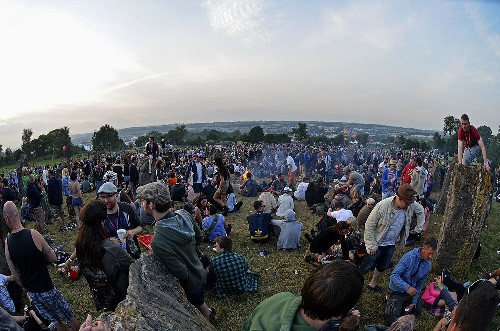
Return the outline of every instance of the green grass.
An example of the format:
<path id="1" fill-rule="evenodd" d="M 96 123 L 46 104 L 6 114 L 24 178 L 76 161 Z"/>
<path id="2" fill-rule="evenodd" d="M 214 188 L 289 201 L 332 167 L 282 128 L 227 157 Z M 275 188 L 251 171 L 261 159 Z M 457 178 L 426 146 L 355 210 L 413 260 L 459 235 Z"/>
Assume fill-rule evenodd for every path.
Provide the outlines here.
<path id="1" fill-rule="evenodd" d="M 304 249 L 294 252 L 276 251 L 276 238 L 265 244 L 254 244 L 248 238 L 247 233 L 248 229 L 245 217 L 253 211 L 252 204 L 254 199 L 238 197 L 244 201 L 244 205 L 238 213 L 229 215 L 227 219 L 233 226 L 233 231 L 230 235 L 234 242 L 234 251 L 242 253 L 246 256 L 252 270 L 260 273 L 260 291 L 255 294 L 243 294 L 220 300 L 216 299 L 213 292 L 209 291 L 205 294 L 207 305 L 216 307 L 218 320 L 217 329 L 222 330 L 239 330 L 245 320 L 262 300 L 279 292 L 288 291 L 299 295 L 304 279 L 315 267 L 304 262 L 303 256 L 306 243 L 304 239 L 303 243 Z M 455 275 L 458 281 L 475 280 L 483 270 L 492 270 L 498 268 L 500 256 L 496 252 L 500 247 L 500 239 L 498 235 L 500 231 L 500 203 L 494 202 L 493 211 L 488 220 L 488 227 L 483 231 L 481 239 L 483 249 L 480 259 L 472 263 L 470 274 L 463 277 Z M 83 321 L 87 313 L 95 314 L 88 287 L 85 280 L 81 279 L 75 282 L 71 281 L 64 276 L 55 273 L 55 268 L 51 268 L 51 272 L 54 282 L 68 300 L 73 308 L 78 321 Z M 377 294 L 364 292 L 356 308 L 361 311 L 362 325 L 377 323 L 383 323 L 385 304 L 384 294 Z M 67 251 L 72 251 L 77 230 L 61 233 L 57 231 L 57 225 L 53 224 L 48 227 L 52 237 L 56 239 L 55 245 L 63 243 Z M 318 220 L 318 216 L 312 214 L 303 202 L 295 202 L 297 218 L 305 224 L 305 231 L 311 230 Z M 426 311 L 418 318 L 417 331 L 431 331 L 438 319 Z M 439 228 L 442 216 L 433 214 L 430 226 L 424 237 L 438 236 Z M 394 263 L 411 248 L 402 248 L 398 247 L 393 258 Z M 500 316 L 497 314 L 489 330 L 500 330 Z M 385 272 L 380 285 L 385 288 L 388 284 L 389 272 Z M 206 244 L 202 246 L 205 253 L 210 256 L 214 255 L 213 249 Z M 260 256 L 259 251 L 263 249 L 269 250 L 270 254 L 266 256 Z M 372 273 L 366 275 L 365 283 L 369 282 Z M 86 200 L 92 199 L 94 194 L 87 194 Z M 152 232 L 152 227 L 146 227 L 145 232 Z M 438 275 L 431 274 L 428 280 Z"/>

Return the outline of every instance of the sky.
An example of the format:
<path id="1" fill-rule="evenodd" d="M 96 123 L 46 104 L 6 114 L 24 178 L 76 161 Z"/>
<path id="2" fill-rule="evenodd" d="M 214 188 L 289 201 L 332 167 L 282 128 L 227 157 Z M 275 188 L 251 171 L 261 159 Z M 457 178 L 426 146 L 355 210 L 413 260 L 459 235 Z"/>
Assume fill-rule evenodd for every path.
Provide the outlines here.
<path id="1" fill-rule="evenodd" d="M 0 1 L 0 143 L 4 147 L 19 148 L 23 128 L 32 128 L 34 138 L 67 125 L 71 134 L 92 132 L 107 123 L 116 128 L 160 124 L 250 120 L 310 120 L 373 123 L 436 130 L 442 130 L 444 117 L 468 114 L 474 126 L 487 125 L 497 134 L 500 122 L 500 1 L 488 0 L 391 1 L 215 0 L 194 1 L 60 0 Z"/>

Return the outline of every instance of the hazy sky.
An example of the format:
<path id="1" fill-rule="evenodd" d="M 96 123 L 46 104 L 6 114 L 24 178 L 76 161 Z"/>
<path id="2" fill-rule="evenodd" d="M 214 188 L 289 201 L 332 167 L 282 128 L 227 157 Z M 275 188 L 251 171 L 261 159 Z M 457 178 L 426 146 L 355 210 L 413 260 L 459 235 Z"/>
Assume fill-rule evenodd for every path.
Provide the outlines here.
<path id="1" fill-rule="evenodd" d="M 158 1 L 63 0 L 0 1 L 0 145 L 19 147 L 22 128 L 32 128 L 36 137 L 53 129 L 69 125 L 71 134 L 92 131 L 107 123 L 117 128 L 181 122 L 255 120 L 315 120 L 375 123 L 441 130 L 444 116 L 468 113 L 473 125 L 489 125 L 495 134 L 500 123 L 500 1 L 373 1 L 256 0 Z"/>

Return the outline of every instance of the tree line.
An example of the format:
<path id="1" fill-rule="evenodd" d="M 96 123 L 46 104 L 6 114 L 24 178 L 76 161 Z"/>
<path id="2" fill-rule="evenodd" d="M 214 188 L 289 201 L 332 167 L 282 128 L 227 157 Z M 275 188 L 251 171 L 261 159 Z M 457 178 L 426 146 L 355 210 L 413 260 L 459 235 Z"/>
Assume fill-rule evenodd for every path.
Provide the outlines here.
<path id="1" fill-rule="evenodd" d="M 206 129 L 200 132 L 189 132 L 184 125 L 180 125 L 166 132 L 153 131 L 139 137 L 132 143 L 127 144 L 120 138 L 117 130 L 108 124 L 104 125 L 92 135 L 92 149 L 96 152 L 110 152 L 122 150 L 129 148 L 143 148 L 151 135 L 159 142 L 163 140 L 170 144 L 178 146 L 214 144 L 225 142 L 278 143 L 287 143 L 294 141 L 310 144 L 318 143 L 340 145 L 345 145 L 355 142 L 364 146 L 371 140 L 369 134 L 362 132 L 358 132 L 354 135 L 347 134 L 341 129 L 333 136 L 311 134 L 306 123 L 299 122 L 289 133 L 265 133 L 261 126 L 254 126 L 247 132 L 243 133 L 238 130 L 227 132 L 211 129 Z M 4 149 L 0 144 L 0 165 L 12 164 L 22 160 L 30 160 L 50 157 L 59 158 L 67 158 L 82 152 L 82 148 L 72 144 L 68 127 L 63 127 L 41 135 L 37 138 L 32 138 L 33 133 L 31 129 L 23 129 L 21 138 L 22 144 L 21 148 L 14 151 L 10 148 Z M 403 135 L 381 137 L 380 142 L 407 150 L 414 148 L 420 150 L 435 148 L 454 155 L 457 149 L 457 132 L 460 125 L 460 120 L 452 116 L 448 116 L 444 118 L 443 134 L 436 132 L 431 140 L 407 138 Z M 481 134 L 489 157 L 495 164 L 500 164 L 500 127 L 496 136 L 488 126 L 482 125 L 477 128 Z"/>

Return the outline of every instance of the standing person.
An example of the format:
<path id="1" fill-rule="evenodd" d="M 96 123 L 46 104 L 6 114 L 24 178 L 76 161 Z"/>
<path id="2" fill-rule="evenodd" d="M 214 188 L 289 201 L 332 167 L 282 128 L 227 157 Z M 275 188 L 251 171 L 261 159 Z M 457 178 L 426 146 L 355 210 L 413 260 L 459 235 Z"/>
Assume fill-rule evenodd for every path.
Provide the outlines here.
<path id="1" fill-rule="evenodd" d="M 130 190 L 132 197 L 132 201 L 135 201 L 136 197 L 136 190 L 138 186 L 139 178 L 139 173 L 137 167 L 138 163 L 138 159 L 137 156 L 133 156 L 131 160 L 132 161 L 129 168 L 130 184 Z"/>
<path id="2" fill-rule="evenodd" d="M 375 268 L 371 281 L 368 285 L 368 289 L 379 292 L 383 290 L 377 286 L 383 272 L 391 267 L 392 263 L 391 259 L 394 253 L 397 238 L 400 237 L 399 243 L 404 247 L 410 232 L 410 224 L 414 213 L 417 217 L 417 224 L 412 233 L 420 233 L 425 220 L 423 207 L 418 203 L 414 201 L 416 193 L 409 184 L 403 183 L 398 189 L 395 197 L 390 197 L 379 202 L 374 208 L 366 221 L 364 237 L 367 253 L 360 268 L 364 275 L 373 268 Z"/>
<path id="3" fill-rule="evenodd" d="M 297 169 L 298 169 L 292 156 L 292 153 L 288 153 L 288 155 L 286 159 L 286 163 L 288 168 L 288 174 L 289 184 L 292 189 L 295 189 L 296 183 L 296 179 Z"/>
<path id="4" fill-rule="evenodd" d="M 128 203 L 122 202 L 118 202 L 118 195 L 117 188 L 112 182 L 106 182 L 99 188 L 98 195 L 99 200 L 103 202 L 107 210 L 107 216 L 104 222 L 104 226 L 106 229 L 108 234 L 108 238 L 118 238 L 117 231 L 119 229 L 123 229 L 127 230 L 126 237 L 132 238 L 142 232 L 142 228 L 139 222 L 132 206 Z"/>
<path id="5" fill-rule="evenodd" d="M 112 290 L 106 293 L 92 293 L 94 297 L 94 301 L 97 310 L 104 309 L 110 311 L 114 311 L 118 303 L 125 299 L 129 282 L 129 267 L 134 261 L 126 251 L 116 242 L 109 240 L 106 229 L 104 228 L 103 223 L 107 216 L 106 206 L 101 201 L 93 200 L 84 205 L 81 212 L 82 227 L 79 230 L 75 245 L 79 268 L 87 280 L 90 280 L 97 275 L 100 271 L 104 272 Z"/>
<path id="6" fill-rule="evenodd" d="M 227 216 L 228 209 L 227 204 L 227 193 L 230 183 L 230 174 L 228 169 L 223 162 L 222 158 L 216 157 L 214 160 L 217 167 L 218 176 L 218 180 L 217 189 L 213 196 L 214 202 L 218 204 L 223 210 L 222 216 Z"/>
<path id="7" fill-rule="evenodd" d="M 45 226 L 44 222 L 45 218 L 45 214 L 41 205 L 42 199 L 43 199 L 42 190 L 39 185 L 35 181 L 35 177 L 31 174 L 29 177 L 29 181 L 26 188 L 26 194 L 29 204 L 33 211 L 33 215 L 35 216 L 36 220 L 36 228 L 39 233 L 45 233 Z"/>
<path id="8" fill-rule="evenodd" d="M 150 136 L 148 142 L 145 147 L 145 152 L 148 158 L 149 172 L 150 175 L 152 172 L 152 167 L 154 162 L 157 158 L 159 154 L 159 149 L 158 144 L 154 141 L 154 137 Z"/>
<path id="9" fill-rule="evenodd" d="M 385 316 L 387 325 L 391 324 L 405 313 L 405 308 L 410 312 L 419 316 L 422 308 L 419 298 L 422 287 L 431 268 L 431 259 L 435 250 L 437 249 L 437 240 L 433 238 L 429 238 L 421 248 L 415 248 L 403 255 L 391 274 L 390 278 Z"/>
<path id="10" fill-rule="evenodd" d="M 43 317 L 56 325 L 58 330 L 64 330 L 65 328 L 62 322 L 66 322 L 71 330 L 78 330 L 79 326 L 74 318 L 71 308 L 65 299 L 53 284 L 47 268 L 48 263 L 53 263 L 57 261 L 57 257 L 54 251 L 47 243 L 39 232 L 35 230 L 24 229 L 20 221 L 19 214 L 17 208 L 13 202 L 10 201 L 4 204 L 3 212 L 5 221 L 12 234 L 7 238 L 5 247 L 6 259 L 14 279 L 22 288 L 26 289 L 28 295 L 32 303 Z"/>
<path id="11" fill-rule="evenodd" d="M 195 194 L 193 200 L 189 202 L 194 203 L 201 193 L 203 189 L 203 184 L 207 178 L 207 171 L 205 165 L 201 161 L 201 157 L 197 154 L 193 154 L 193 158 L 188 167 L 185 176 L 185 182 L 190 184 L 193 188 Z"/>
<path id="12" fill-rule="evenodd" d="M 81 225 L 80 220 L 80 212 L 81 208 L 83 205 L 83 196 L 81 190 L 81 186 L 79 182 L 77 180 L 77 176 L 76 172 L 72 172 L 70 176 L 70 181 L 69 186 L 70 194 L 72 197 L 72 205 L 74 209 L 75 213 L 75 218 L 78 226 L 80 226 Z"/>
<path id="13" fill-rule="evenodd" d="M 470 166 L 473 160 L 479 153 L 481 151 L 483 159 L 484 168 L 489 172 L 490 169 L 484 144 L 479 132 L 474 126 L 470 124 L 469 118 L 467 114 L 462 114 L 460 124 L 461 125 L 458 131 L 458 163 Z"/>
<path id="14" fill-rule="evenodd" d="M 396 164 L 395 160 L 390 160 L 389 167 L 384 167 L 382 173 L 382 177 L 381 181 L 382 185 L 382 199 L 384 199 L 395 195 L 397 187 L 398 172 L 396 168 Z"/>
<path id="15" fill-rule="evenodd" d="M 404 167 L 402 172 L 401 173 L 400 182 L 410 184 L 411 182 L 411 177 L 413 172 L 417 165 L 416 164 L 415 158 L 412 157 L 407 165 Z"/>
<path id="16" fill-rule="evenodd" d="M 204 299 L 204 284 L 206 277 L 206 271 L 203 267 L 196 252 L 196 244 L 201 242 L 202 235 L 200 230 L 189 213 L 183 210 L 172 211 L 170 193 L 167 185 L 160 182 L 154 182 L 142 186 L 137 189 L 137 194 L 147 214 L 156 219 L 155 232 L 151 245 L 154 253 L 163 263 L 169 272 L 178 279 L 187 296 L 188 301 L 196 307 L 211 323 L 215 323 L 215 309 L 207 306 Z"/>
<path id="17" fill-rule="evenodd" d="M 48 189 L 47 193 L 49 206 L 50 206 L 51 212 L 52 217 L 58 220 L 60 230 L 64 230 L 64 211 L 62 207 L 63 201 L 62 190 L 62 186 L 61 182 L 57 177 L 54 170 L 50 169 L 48 173 L 49 178 L 48 183 Z"/>

